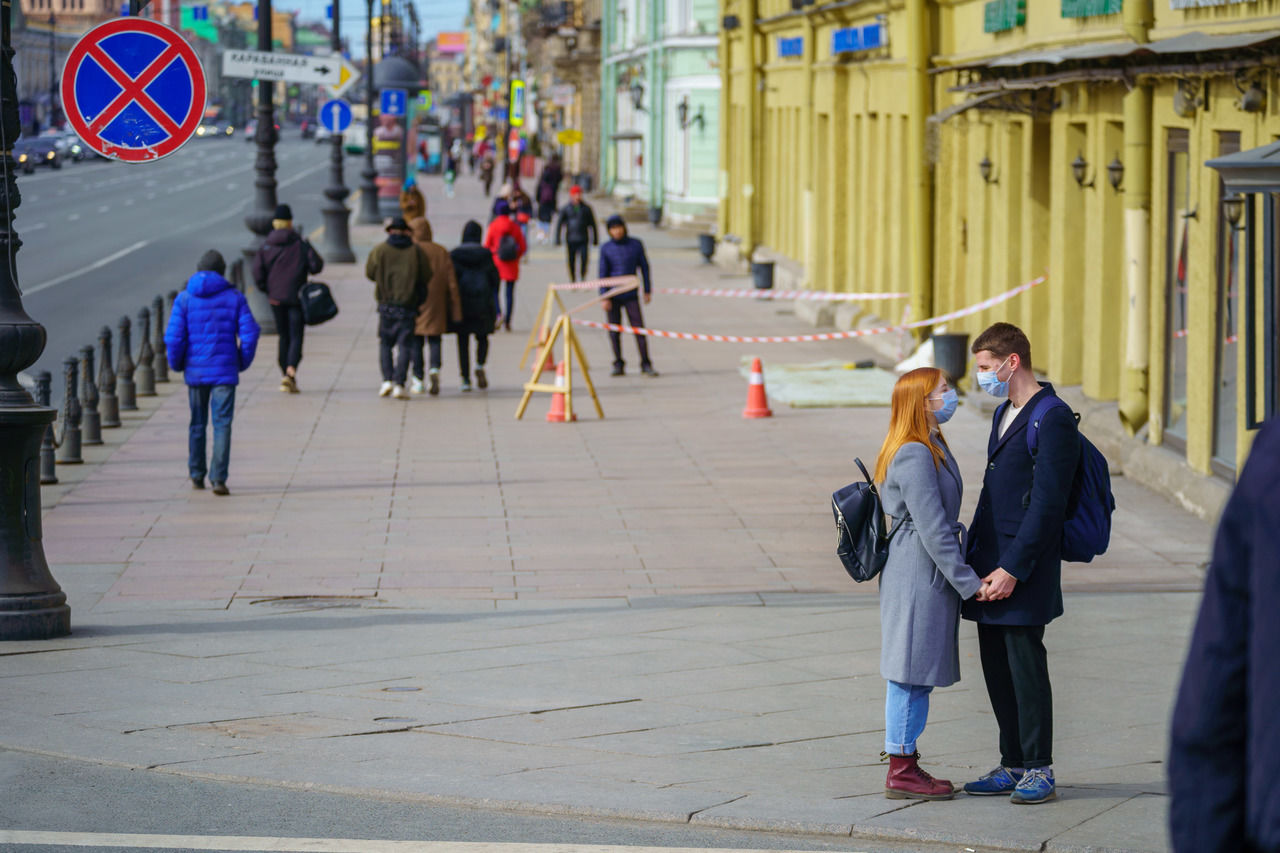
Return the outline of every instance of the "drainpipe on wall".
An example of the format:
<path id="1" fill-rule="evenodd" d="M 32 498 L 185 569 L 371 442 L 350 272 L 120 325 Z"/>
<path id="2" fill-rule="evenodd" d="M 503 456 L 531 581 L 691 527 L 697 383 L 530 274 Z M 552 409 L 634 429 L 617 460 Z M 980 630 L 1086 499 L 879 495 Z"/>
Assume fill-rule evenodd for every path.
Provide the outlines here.
<path id="1" fill-rule="evenodd" d="M 719 22 L 719 40 L 718 57 L 720 77 L 718 136 L 718 155 L 719 173 L 718 186 L 717 237 L 721 239 L 728 233 L 730 218 L 729 181 L 730 159 L 729 141 L 730 123 L 730 94 L 733 78 L 729 64 L 729 35 L 723 24 Z M 727 8 L 726 3 L 722 8 Z"/>
<path id="2" fill-rule="evenodd" d="M 815 53 L 813 17 L 805 15 L 803 30 L 803 82 L 802 113 L 800 132 L 801 147 L 800 160 L 803 171 L 802 218 L 804 278 L 804 288 L 814 288 L 817 268 L 815 175 L 816 170 L 813 125 L 813 61 Z"/>
<path id="3" fill-rule="evenodd" d="M 647 74 L 652 94 L 650 99 L 649 134 L 648 154 L 650 171 L 650 221 L 656 225 L 661 221 L 665 191 L 666 123 L 666 108 L 665 75 L 666 53 L 663 43 L 663 3 L 652 1 L 649 5 L 649 26 Z"/>
<path id="4" fill-rule="evenodd" d="M 743 215 L 742 219 L 741 250 L 743 260 L 750 263 L 756 245 L 756 177 L 759 171 L 756 151 L 757 117 L 760 81 L 757 52 L 757 28 L 758 0 L 744 0 L 742 25 L 745 51 L 745 95 L 743 105 L 744 126 L 742 143 L 744 171 L 741 189 Z"/>
<path id="5" fill-rule="evenodd" d="M 932 261 L 933 257 L 932 199 L 932 169 L 926 160 L 926 121 L 931 112 L 931 82 L 928 72 L 931 53 L 932 5 L 928 0 L 906 0 L 907 58 L 910 91 L 907 134 L 908 226 L 910 237 L 910 275 L 909 288 L 912 319 L 916 321 L 933 315 Z M 922 329 L 917 333 L 923 335 L 930 330 Z"/>
<path id="6" fill-rule="evenodd" d="M 1149 83 L 1134 86 L 1123 98 L 1124 115 L 1125 275 L 1127 302 L 1125 367 L 1119 405 L 1119 416 L 1127 432 L 1133 436 L 1148 420 L 1150 403 L 1148 378 L 1150 355 L 1150 269 L 1152 150 L 1152 93 Z M 1147 43 L 1153 19 L 1152 0 L 1128 0 L 1123 7 L 1124 30 L 1135 43 Z"/>

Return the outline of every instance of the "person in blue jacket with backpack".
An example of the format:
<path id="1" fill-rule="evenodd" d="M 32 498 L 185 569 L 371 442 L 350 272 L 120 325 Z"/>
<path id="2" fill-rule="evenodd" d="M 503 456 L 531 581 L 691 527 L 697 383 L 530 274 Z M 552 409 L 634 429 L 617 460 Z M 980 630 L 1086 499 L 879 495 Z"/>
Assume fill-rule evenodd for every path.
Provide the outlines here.
<path id="1" fill-rule="evenodd" d="M 200 258 L 196 272 L 175 300 L 165 335 L 166 351 L 170 367 L 183 372 L 188 389 L 191 414 L 189 430 L 189 474 L 194 489 L 203 489 L 207 473 L 215 495 L 229 495 L 227 484 L 232 421 L 239 374 L 248 368 L 253 361 L 260 332 L 244 296 L 225 279 L 226 263 L 219 252 L 211 249 Z M 211 464 L 206 467 L 206 430 L 211 415 L 213 424 L 213 447 Z"/>
<path id="2" fill-rule="evenodd" d="M 1030 342 L 1022 331 L 1009 323 L 997 323 L 979 335 L 972 345 L 979 387 L 990 395 L 1009 399 L 995 411 L 988 446 L 988 464 L 967 544 L 967 560 L 984 583 L 983 600 L 969 599 L 962 606 L 962 617 L 976 622 L 984 679 L 999 729 L 1000 766 L 963 788 L 970 795 L 1005 795 L 1018 804 L 1044 803 L 1057 795 L 1052 766 L 1053 721 L 1052 692 L 1043 637 L 1046 625 L 1064 612 L 1061 585 L 1063 528 L 1081 454 L 1081 439 L 1072 410 L 1058 399 L 1052 386 L 1037 381 L 1032 370 Z"/>

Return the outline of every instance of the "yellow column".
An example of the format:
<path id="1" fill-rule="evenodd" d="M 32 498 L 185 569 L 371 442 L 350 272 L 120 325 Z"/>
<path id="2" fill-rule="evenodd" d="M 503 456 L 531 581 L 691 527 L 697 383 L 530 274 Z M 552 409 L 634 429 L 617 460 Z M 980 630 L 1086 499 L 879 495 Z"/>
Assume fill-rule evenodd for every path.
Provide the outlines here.
<path id="1" fill-rule="evenodd" d="M 730 107 L 733 76 L 730 66 L 729 33 L 722 25 L 719 31 L 718 59 L 721 82 L 719 97 L 720 104 L 718 128 L 719 172 L 717 224 L 717 235 L 721 237 L 730 232 L 731 223 L 728 193 L 730 184 L 730 171 L 732 164 L 730 147 L 731 135 L 731 118 Z M 722 19 L 728 4 L 722 0 L 719 7 Z"/>
<path id="2" fill-rule="evenodd" d="M 1119 417 L 1128 434 L 1133 435 L 1148 421 L 1150 407 L 1148 378 L 1150 335 L 1150 276 L 1152 152 L 1151 147 L 1152 95 L 1149 83 L 1134 86 L 1124 97 L 1124 195 L 1125 284 L 1127 299 L 1125 363 L 1119 406 Z M 1123 9 L 1126 34 L 1137 43 L 1146 43 L 1153 18 L 1152 0 L 1128 0 Z"/>
<path id="3" fill-rule="evenodd" d="M 745 260 L 749 262 L 756 246 L 758 226 L 756 220 L 756 178 L 758 173 L 757 134 L 759 124 L 757 116 L 759 100 L 759 70 L 758 66 L 756 21 L 758 0 L 744 0 L 742 22 L 744 42 L 745 82 L 743 104 L 745 130 L 742 141 L 744 171 L 741 177 L 742 208 L 741 249 Z"/>
<path id="4" fill-rule="evenodd" d="M 929 0 L 906 0 L 908 85 L 909 91 L 908 129 L 904 155 L 908 185 L 908 231 L 910 235 L 910 264 L 909 287 L 913 320 L 932 316 L 933 302 L 932 269 L 933 236 L 931 171 L 926 162 L 926 121 L 930 112 L 931 94 L 928 70 L 931 51 L 932 16 Z"/>
<path id="5" fill-rule="evenodd" d="M 815 31 L 811 17 L 805 15 L 803 30 L 803 49 L 801 117 L 799 132 L 800 165 L 802 180 L 801 232 L 803 241 L 804 287 L 816 287 L 817 263 L 815 174 L 817 170 L 813 129 L 814 119 L 813 100 L 814 96 L 813 63 L 816 47 L 814 43 Z"/>

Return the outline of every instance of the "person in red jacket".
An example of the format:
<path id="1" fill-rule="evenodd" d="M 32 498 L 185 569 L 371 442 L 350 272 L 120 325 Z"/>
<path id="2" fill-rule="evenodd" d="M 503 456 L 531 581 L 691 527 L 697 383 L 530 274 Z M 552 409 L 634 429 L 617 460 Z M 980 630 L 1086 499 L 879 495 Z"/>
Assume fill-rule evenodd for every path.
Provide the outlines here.
<path id="1" fill-rule="evenodd" d="M 511 319 L 514 309 L 515 286 L 519 277 L 520 261 L 528 248 L 521 229 L 514 217 L 514 210 L 504 199 L 495 204 L 495 217 L 489 226 L 483 244 L 492 254 L 506 291 L 506 311 L 502 311 L 498 301 L 498 293 L 494 294 L 495 310 L 499 316 L 495 326 L 501 324 L 507 331 L 511 331 Z"/>

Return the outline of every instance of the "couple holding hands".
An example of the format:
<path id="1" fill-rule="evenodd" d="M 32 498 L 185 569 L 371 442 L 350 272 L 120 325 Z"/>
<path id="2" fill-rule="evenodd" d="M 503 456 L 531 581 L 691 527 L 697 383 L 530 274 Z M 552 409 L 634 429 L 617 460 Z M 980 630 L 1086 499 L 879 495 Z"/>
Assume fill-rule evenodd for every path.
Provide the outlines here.
<path id="1" fill-rule="evenodd" d="M 1043 640 L 1045 625 L 1064 612 L 1060 581 L 1062 529 L 1081 447 L 1075 418 L 1067 405 L 1038 406 L 1045 398 L 1056 396 L 1051 385 L 1035 380 L 1028 337 L 1015 326 L 999 322 L 982 333 L 972 344 L 978 384 L 988 394 L 1009 399 L 994 414 L 981 495 L 966 541 L 959 516 L 963 491 L 961 473 L 940 429 L 957 409 L 957 395 L 938 368 L 919 368 L 900 377 L 893 391 L 890 428 L 877 460 L 875 478 L 886 514 L 896 528 L 879 584 L 882 633 L 881 675 L 887 680 L 885 752 L 889 760 L 885 795 L 892 799 L 951 799 L 955 792 L 951 782 L 935 778 L 920 767 L 916 744 L 925 727 L 931 690 L 959 681 L 958 629 L 960 617 L 976 622 L 984 677 L 999 731 L 1000 765 L 962 788 L 968 795 L 1008 795 L 1014 804 L 1043 803 L 1057 796 L 1052 767 L 1052 695 Z M 1026 431 L 1038 430 L 1034 457 Z M 1042 412 L 1037 423 L 1031 424 L 1033 412 Z"/>

